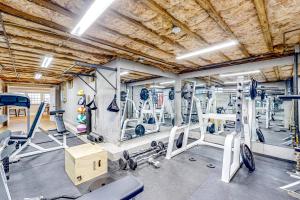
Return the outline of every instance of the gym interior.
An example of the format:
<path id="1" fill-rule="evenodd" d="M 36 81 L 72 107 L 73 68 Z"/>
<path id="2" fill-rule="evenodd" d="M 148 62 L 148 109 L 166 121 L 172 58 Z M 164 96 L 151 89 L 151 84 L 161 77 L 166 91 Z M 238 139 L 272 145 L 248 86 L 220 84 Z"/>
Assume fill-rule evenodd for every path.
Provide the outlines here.
<path id="1" fill-rule="evenodd" d="M 285 200 L 300 199 L 300 156 L 299 101 L 300 7 L 300 0 L 94 0 L 0 0 L 0 200 L 50 200 L 67 199 L 90 200 L 127 200 L 131 199 L 146 200 L 197 200 L 201 199 L 210 200 L 264 200 L 268 199 Z"/>

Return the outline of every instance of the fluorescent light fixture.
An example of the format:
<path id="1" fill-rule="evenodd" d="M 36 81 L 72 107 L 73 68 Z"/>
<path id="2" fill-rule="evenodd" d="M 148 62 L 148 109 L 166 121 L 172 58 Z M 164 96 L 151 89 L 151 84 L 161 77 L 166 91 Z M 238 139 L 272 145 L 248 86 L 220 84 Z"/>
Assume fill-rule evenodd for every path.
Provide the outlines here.
<path id="1" fill-rule="evenodd" d="M 219 50 L 225 48 L 233 46 L 238 44 L 238 41 L 234 40 L 230 40 L 228 41 L 212 45 L 202 49 L 185 54 L 177 56 L 176 59 L 179 60 L 188 58 L 207 53 Z"/>
<path id="2" fill-rule="evenodd" d="M 176 82 L 174 80 L 172 81 L 168 81 L 160 83 L 158 84 L 163 85 L 172 84 Z"/>
<path id="3" fill-rule="evenodd" d="M 115 0 L 95 0 L 94 2 L 79 22 L 72 31 L 71 34 L 78 36 L 82 35 L 96 20 L 112 3 Z"/>
<path id="4" fill-rule="evenodd" d="M 34 78 L 37 79 L 41 79 L 42 75 L 41 73 L 35 73 L 35 74 Z"/>
<path id="5" fill-rule="evenodd" d="M 239 76 L 253 74 L 260 73 L 260 70 L 253 70 L 255 71 L 242 72 L 227 74 L 221 74 L 218 76 L 222 77 L 226 77 Z"/>
<path id="6" fill-rule="evenodd" d="M 162 86 L 156 85 L 151 85 L 150 88 L 155 88 L 164 89 L 166 87 Z"/>
<path id="7" fill-rule="evenodd" d="M 232 84 L 237 84 L 237 82 L 235 81 L 227 81 L 223 83 L 228 85 Z M 248 83 L 252 80 L 244 80 L 243 83 Z"/>
<path id="8" fill-rule="evenodd" d="M 50 64 L 52 62 L 53 58 L 52 56 L 45 56 L 41 65 L 42 68 L 47 68 Z"/>
<path id="9" fill-rule="evenodd" d="M 129 74 L 129 72 L 125 71 L 123 72 L 122 73 L 121 71 L 120 76 L 123 76 Z"/>

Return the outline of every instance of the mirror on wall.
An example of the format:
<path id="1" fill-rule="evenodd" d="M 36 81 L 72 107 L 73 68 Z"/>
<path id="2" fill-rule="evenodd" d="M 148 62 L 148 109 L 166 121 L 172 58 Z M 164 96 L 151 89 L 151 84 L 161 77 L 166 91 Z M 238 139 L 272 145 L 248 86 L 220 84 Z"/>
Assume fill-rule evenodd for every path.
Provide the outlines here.
<path id="1" fill-rule="evenodd" d="M 254 76 L 244 76 L 244 101 L 243 105 L 246 117 L 250 120 L 252 117 L 252 121 L 249 128 L 252 133 L 251 142 L 283 147 L 290 148 L 292 144 L 292 136 L 291 127 L 293 120 L 293 109 L 291 101 L 282 101 L 278 96 L 286 94 L 286 82 L 284 81 L 272 83 L 266 83 L 262 81 L 260 77 L 258 75 Z M 227 135 L 235 130 L 236 100 L 236 82 L 234 81 L 234 77 L 227 77 L 223 78 L 219 76 L 215 76 L 211 77 L 201 77 L 201 80 L 206 82 L 205 86 L 196 85 L 194 94 L 195 98 L 192 107 L 187 100 L 183 97 L 181 105 L 182 109 L 182 120 L 184 124 L 189 120 L 188 116 L 190 116 L 190 122 L 192 126 L 199 125 L 199 120 L 201 120 L 204 125 L 205 139 L 210 142 L 223 143 Z M 250 98 L 250 86 L 252 78 L 258 80 L 257 89 L 257 94 L 254 100 Z M 200 131 L 197 130 L 192 130 L 194 133 L 198 131 L 198 134 L 193 135 L 200 138 Z M 201 109 L 201 117 L 199 114 Z M 255 106 L 249 106 L 253 104 Z"/>
<path id="2" fill-rule="evenodd" d="M 152 75 L 133 71 L 127 71 L 125 72 L 121 72 L 121 82 L 122 80 L 120 97 L 121 113 L 121 129 L 120 140 L 123 141 L 157 133 L 168 134 L 174 123 L 174 91 L 173 87 L 174 81 L 170 80 L 164 81 L 165 80 L 158 81 L 154 78 L 155 81 L 137 81 L 140 79 L 146 79 L 138 77 L 149 77 L 153 78 Z"/>

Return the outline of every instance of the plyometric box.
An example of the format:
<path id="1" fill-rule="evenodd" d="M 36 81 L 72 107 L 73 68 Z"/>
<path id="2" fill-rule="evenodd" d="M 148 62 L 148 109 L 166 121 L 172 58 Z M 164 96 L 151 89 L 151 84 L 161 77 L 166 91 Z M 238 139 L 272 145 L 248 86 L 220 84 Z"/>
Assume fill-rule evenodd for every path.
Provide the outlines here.
<path id="1" fill-rule="evenodd" d="M 107 165 L 107 152 L 97 144 L 85 144 L 77 146 L 68 148 L 65 151 L 65 170 L 68 175 L 74 184 L 77 185 L 107 173 L 108 166 Z"/>

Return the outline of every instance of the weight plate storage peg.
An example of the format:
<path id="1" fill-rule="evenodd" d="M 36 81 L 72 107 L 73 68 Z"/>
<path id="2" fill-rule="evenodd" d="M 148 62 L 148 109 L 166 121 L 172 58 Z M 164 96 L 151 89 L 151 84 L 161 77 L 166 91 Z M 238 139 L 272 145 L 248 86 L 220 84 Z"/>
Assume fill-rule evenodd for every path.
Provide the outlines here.
<path id="1" fill-rule="evenodd" d="M 145 128 L 142 124 L 138 124 L 135 128 L 135 134 L 139 136 L 143 136 L 145 133 Z"/>
<path id="2" fill-rule="evenodd" d="M 255 164 L 253 155 L 250 149 L 246 144 L 242 144 L 241 147 L 241 155 L 243 162 L 245 165 L 249 170 L 249 172 L 253 172 L 255 169 Z"/>
<path id="3" fill-rule="evenodd" d="M 145 88 L 143 88 L 140 93 L 140 98 L 141 100 L 146 101 L 149 97 L 149 90 Z"/>

